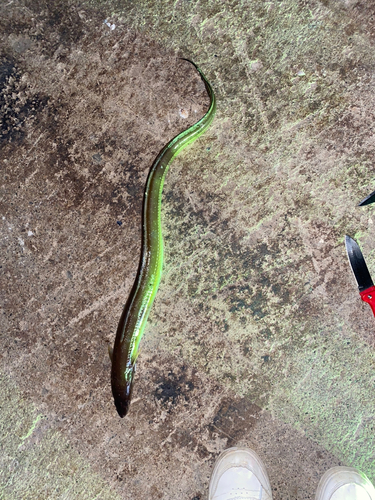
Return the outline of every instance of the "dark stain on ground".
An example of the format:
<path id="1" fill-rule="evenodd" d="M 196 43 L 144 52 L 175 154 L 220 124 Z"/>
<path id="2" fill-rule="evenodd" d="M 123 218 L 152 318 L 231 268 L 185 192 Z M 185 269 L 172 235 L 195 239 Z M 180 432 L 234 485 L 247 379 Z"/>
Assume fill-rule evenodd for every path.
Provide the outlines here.
<path id="1" fill-rule="evenodd" d="M 211 454 L 209 442 L 216 442 L 217 438 L 228 440 L 227 446 L 237 445 L 239 441 L 247 440 L 255 424 L 260 408 L 251 402 L 249 398 L 230 397 L 221 384 L 208 380 L 193 368 L 184 364 L 182 360 L 165 353 L 160 353 L 142 361 L 142 370 L 137 390 L 144 404 L 140 413 L 145 414 L 151 423 L 162 410 L 164 416 L 158 427 L 159 440 L 163 447 L 180 448 L 185 448 L 195 452 L 202 459 L 207 459 Z M 150 404 L 150 398 L 145 397 L 153 390 L 156 406 Z M 168 370 L 168 366 L 173 366 L 173 370 Z M 210 418 L 206 415 L 215 415 Z M 176 426 L 176 418 L 179 422 Z"/>
<path id="2" fill-rule="evenodd" d="M 166 377 L 163 377 L 157 380 L 157 387 L 154 393 L 155 397 L 163 403 L 169 403 L 175 404 L 178 398 L 182 397 L 185 401 L 189 401 L 191 391 L 195 388 L 193 381 L 187 379 L 186 366 L 181 366 L 181 374 L 176 374 L 172 371 L 169 372 Z"/>
<path id="3" fill-rule="evenodd" d="M 2 141 L 12 142 L 21 142 L 25 134 L 24 130 L 25 120 L 36 119 L 37 115 L 47 106 L 48 98 L 38 93 L 30 96 L 26 86 L 21 82 L 22 72 L 15 61 L 3 55 L 0 59 L 0 145 Z"/>
<path id="4" fill-rule="evenodd" d="M 218 434 L 222 437 L 224 436 L 228 438 L 227 447 L 235 446 L 239 442 L 251 434 L 251 430 L 254 426 L 256 424 L 257 416 L 261 410 L 258 406 L 254 404 L 249 400 L 245 398 L 232 398 L 234 399 L 224 398 L 221 402 L 216 414 L 212 422 L 209 426 L 209 430 L 212 435 Z"/>

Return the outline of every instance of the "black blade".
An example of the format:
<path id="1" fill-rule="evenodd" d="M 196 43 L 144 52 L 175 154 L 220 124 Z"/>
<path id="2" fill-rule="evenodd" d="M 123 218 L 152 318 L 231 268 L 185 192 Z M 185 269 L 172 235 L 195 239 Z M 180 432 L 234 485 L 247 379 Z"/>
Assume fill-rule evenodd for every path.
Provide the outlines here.
<path id="1" fill-rule="evenodd" d="M 375 202 L 375 191 L 373 192 L 361 201 L 358 205 L 359 206 L 364 206 L 372 203 Z"/>
<path id="2" fill-rule="evenodd" d="M 350 237 L 346 235 L 345 240 L 346 249 L 349 260 L 352 270 L 357 282 L 360 293 L 374 285 L 369 272 L 363 256 L 361 251 L 357 243 Z"/>

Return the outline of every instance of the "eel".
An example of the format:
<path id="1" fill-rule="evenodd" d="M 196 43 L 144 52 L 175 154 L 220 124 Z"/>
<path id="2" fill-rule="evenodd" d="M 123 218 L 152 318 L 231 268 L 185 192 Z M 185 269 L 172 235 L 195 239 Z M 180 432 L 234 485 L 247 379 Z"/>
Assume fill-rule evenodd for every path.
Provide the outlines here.
<path id="1" fill-rule="evenodd" d="M 209 108 L 205 115 L 196 123 L 172 139 L 161 151 L 153 163 L 149 172 L 144 193 L 143 203 L 141 256 L 136 278 L 118 324 L 114 346 L 110 353 L 112 362 L 111 377 L 112 392 L 117 412 L 122 419 L 128 412 L 131 400 L 137 358 L 139 354 L 139 346 L 155 296 L 157 292 L 162 274 L 163 256 L 163 243 L 161 225 L 161 204 L 163 184 L 169 167 L 174 157 L 185 147 L 197 139 L 210 125 L 214 117 L 216 109 L 216 101 L 214 92 L 210 84 L 198 66 L 188 59 L 183 59 L 193 64 L 203 81 L 210 100 Z"/>

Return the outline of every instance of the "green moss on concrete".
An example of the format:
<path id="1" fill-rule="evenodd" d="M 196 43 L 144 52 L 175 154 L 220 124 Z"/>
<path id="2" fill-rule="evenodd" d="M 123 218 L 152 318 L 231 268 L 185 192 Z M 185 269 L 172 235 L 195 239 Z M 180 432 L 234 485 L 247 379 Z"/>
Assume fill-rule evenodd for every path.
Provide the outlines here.
<path id="1" fill-rule="evenodd" d="M 0 382 L 1 387 L 0 396 L 0 437 L 1 448 L 0 461 L 0 497 L 5 500 L 12 500 L 59 499 L 66 498 L 88 500 L 110 500 L 119 499 L 118 495 L 113 491 L 99 475 L 94 472 L 88 462 L 76 452 L 59 432 L 50 430 L 53 425 L 46 417 L 40 414 L 35 414 L 34 408 L 21 397 L 16 386 L 4 375 L 0 375 Z"/>

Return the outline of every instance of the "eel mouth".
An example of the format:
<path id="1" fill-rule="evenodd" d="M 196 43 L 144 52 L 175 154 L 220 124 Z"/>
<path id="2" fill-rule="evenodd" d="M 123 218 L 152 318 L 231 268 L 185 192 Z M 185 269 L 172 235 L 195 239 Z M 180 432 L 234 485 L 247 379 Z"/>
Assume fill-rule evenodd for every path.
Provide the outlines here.
<path id="1" fill-rule="evenodd" d="M 129 410 L 130 406 L 130 399 L 122 397 L 114 398 L 114 402 L 118 413 L 121 418 L 125 417 L 127 414 Z"/>
<path id="2" fill-rule="evenodd" d="M 112 382 L 112 392 L 116 409 L 118 413 L 121 418 L 125 417 L 129 411 L 132 395 L 133 384 L 134 378 L 134 370 L 135 366 L 134 365 L 132 372 L 131 380 L 125 383 L 123 380 L 121 384 L 115 384 L 113 379 Z"/>

